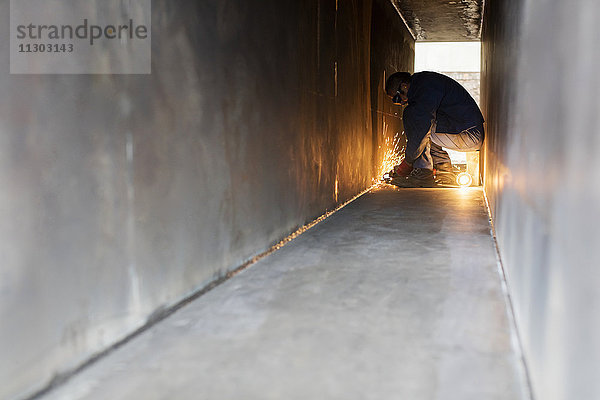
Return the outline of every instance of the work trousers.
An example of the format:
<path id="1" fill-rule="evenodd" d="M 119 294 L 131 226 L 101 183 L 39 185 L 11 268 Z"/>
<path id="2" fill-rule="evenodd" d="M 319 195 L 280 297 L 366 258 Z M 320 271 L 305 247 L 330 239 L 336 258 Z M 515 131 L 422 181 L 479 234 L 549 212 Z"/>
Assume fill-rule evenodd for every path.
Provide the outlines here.
<path id="1" fill-rule="evenodd" d="M 483 125 L 476 126 L 466 129 L 459 133 L 450 133 L 436 132 L 436 125 L 435 120 L 433 120 L 430 129 L 421 141 L 418 146 L 409 146 L 415 150 L 413 155 L 407 154 L 407 157 L 414 160 L 413 167 L 432 170 L 438 164 L 451 162 L 449 155 L 442 147 L 453 150 L 464 152 L 480 150 L 484 137 L 484 130 Z M 408 137 L 408 142 L 416 139 Z"/>

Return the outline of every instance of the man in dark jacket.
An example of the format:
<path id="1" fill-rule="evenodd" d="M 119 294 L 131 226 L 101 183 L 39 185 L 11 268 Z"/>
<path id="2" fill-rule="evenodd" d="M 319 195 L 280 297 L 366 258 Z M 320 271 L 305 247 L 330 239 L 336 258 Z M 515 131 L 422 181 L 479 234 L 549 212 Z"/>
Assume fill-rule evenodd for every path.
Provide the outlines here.
<path id="1" fill-rule="evenodd" d="M 435 72 L 420 72 L 412 75 L 406 72 L 396 72 L 387 79 L 385 91 L 395 104 L 406 105 L 402 115 L 407 142 L 404 161 L 395 167 L 393 184 L 404 187 L 431 187 L 435 185 L 433 172 L 434 168 L 441 173 L 452 173 L 452 164 L 447 153 L 442 147 L 459 151 L 472 151 L 479 150 L 484 138 L 483 117 L 479 108 L 474 100 L 460 84 L 449 77 Z"/>

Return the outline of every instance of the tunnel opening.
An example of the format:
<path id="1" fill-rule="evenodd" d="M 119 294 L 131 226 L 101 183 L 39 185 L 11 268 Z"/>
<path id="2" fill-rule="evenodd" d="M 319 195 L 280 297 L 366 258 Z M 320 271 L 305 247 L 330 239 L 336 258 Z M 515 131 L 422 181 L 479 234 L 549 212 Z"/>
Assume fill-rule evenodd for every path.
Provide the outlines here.
<path id="1" fill-rule="evenodd" d="M 460 83 L 474 99 L 479 106 L 480 104 L 481 72 L 481 45 L 480 41 L 456 42 L 419 42 L 415 43 L 415 72 L 430 71 L 441 73 L 450 77 Z M 479 186 L 482 181 L 480 177 L 480 162 L 479 151 L 461 152 L 444 148 L 449 154 L 453 164 L 461 170 L 460 186 L 471 185 Z"/>

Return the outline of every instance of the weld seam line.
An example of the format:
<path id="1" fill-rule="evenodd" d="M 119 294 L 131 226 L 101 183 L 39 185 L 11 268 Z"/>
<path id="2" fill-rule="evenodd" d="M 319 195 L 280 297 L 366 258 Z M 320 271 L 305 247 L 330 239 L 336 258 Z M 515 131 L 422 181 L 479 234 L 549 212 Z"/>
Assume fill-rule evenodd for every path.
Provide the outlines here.
<path id="1" fill-rule="evenodd" d="M 394 0 L 390 0 L 393 6 L 396 10 L 403 22 L 408 31 L 414 40 L 416 41 L 416 36 L 414 32 L 409 26 L 407 21 L 403 15 L 399 7 L 395 1 Z"/>
<path id="2" fill-rule="evenodd" d="M 120 348 L 192 302 L 219 286 L 259 261 L 270 255 L 315 226 L 360 197 L 374 189 L 379 184 L 374 184 L 369 187 L 332 210 L 326 212 L 317 218 L 294 231 L 283 239 L 257 255 L 244 262 L 239 266 L 212 281 L 198 290 L 180 300 L 173 305 L 161 311 L 151 314 L 146 323 L 107 348 L 95 354 L 78 366 L 71 370 L 58 374 L 43 388 L 24 398 L 24 400 L 39 400 L 43 397 L 60 386 L 66 384 L 69 380 L 94 364 Z"/>

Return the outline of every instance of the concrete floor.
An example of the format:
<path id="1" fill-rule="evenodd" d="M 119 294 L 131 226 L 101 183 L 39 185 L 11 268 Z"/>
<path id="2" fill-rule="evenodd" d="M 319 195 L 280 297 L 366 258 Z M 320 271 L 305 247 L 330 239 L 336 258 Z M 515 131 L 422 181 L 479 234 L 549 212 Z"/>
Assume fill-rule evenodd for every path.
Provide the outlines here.
<path id="1" fill-rule="evenodd" d="M 492 400 L 527 399 L 527 392 L 503 293 L 485 205 L 481 189 L 397 189 L 385 186 L 365 195 L 277 251 L 185 307 L 46 395 L 44 399 L 323 399 Z"/>

